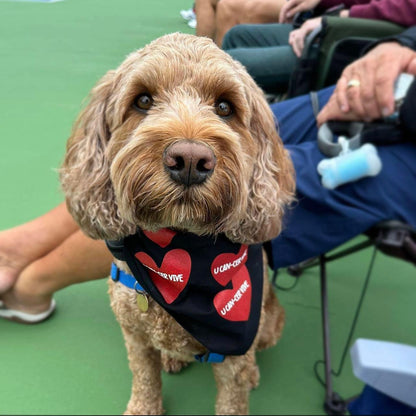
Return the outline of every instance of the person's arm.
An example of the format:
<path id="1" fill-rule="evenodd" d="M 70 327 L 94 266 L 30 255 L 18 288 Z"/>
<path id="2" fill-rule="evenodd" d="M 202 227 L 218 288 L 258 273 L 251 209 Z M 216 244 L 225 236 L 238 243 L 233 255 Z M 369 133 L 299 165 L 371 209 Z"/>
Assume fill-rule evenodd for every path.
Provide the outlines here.
<path id="1" fill-rule="evenodd" d="M 319 4 L 320 0 L 287 0 L 285 4 L 281 8 L 279 16 L 279 23 L 290 23 L 293 19 L 296 13 L 307 11 L 313 9 Z"/>
<path id="2" fill-rule="evenodd" d="M 306 37 L 314 30 L 322 24 L 322 17 L 317 17 L 308 19 L 304 22 L 300 28 L 292 30 L 289 36 L 289 43 L 297 57 L 300 57 L 302 54 Z M 348 18 L 349 16 L 348 10 L 342 10 L 338 16 Z"/>
<path id="3" fill-rule="evenodd" d="M 364 52 L 366 52 L 381 43 L 389 42 L 390 41 L 394 41 L 402 45 L 402 46 L 406 46 L 415 51 L 416 51 L 416 25 L 399 34 L 384 38 L 371 44 L 366 48 Z"/>
<path id="4" fill-rule="evenodd" d="M 317 18 L 308 19 L 304 22 L 300 28 L 291 31 L 289 35 L 289 44 L 292 48 L 297 57 L 300 57 L 304 48 L 304 43 L 306 38 L 309 33 L 322 24 L 322 17 L 315 17 Z"/>
<path id="5" fill-rule="evenodd" d="M 334 92 L 327 104 L 318 115 L 317 121 L 319 125 L 329 120 L 371 120 L 392 114 L 394 110 L 394 83 L 400 73 L 405 72 L 416 76 L 416 26 L 399 35 L 390 37 L 383 42 L 377 42 L 375 47 L 364 56 L 346 67 L 341 76 Z"/>
<path id="6" fill-rule="evenodd" d="M 343 3 L 344 7 L 348 9 L 355 5 L 362 4 L 366 4 L 372 1 L 370 0 L 321 0 L 318 6 L 317 7 L 318 11 L 324 12 L 324 11 L 339 5 Z"/>
<path id="7" fill-rule="evenodd" d="M 407 27 L 411 26 L 416 24 L 416 2 L 413 0 L 321 0 L 317 8 L 318 12 L 323 13 L 328 9 L 342 3 L 349 12 L 349 17 L 359 18 L 363 18 L 388 21 Z"/>
<path id="8" fill-rule="evenodd" d="M 349 8 L 350 17 L 363 18 L 388 21 L 394 23 L 407 27 L 411 26 L 416 24 L 416 2 L 413 0 L 373 0 L 367 4 L 358 4 Z"/>

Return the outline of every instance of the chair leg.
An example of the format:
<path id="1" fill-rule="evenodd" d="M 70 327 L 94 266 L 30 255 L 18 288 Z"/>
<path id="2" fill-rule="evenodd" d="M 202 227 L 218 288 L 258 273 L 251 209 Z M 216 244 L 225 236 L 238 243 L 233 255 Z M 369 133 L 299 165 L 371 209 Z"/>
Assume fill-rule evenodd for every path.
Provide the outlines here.
<path id="1" fill-rule="evenodd" d="M 324 363 L 325 371 L 325 394 L 324 409 L 327 414 L 332 415 L 344 415 L 346 412 L 346 403 L 337 393 L 333 391 L 332 380 L 331 350 L 330 345 L 330 326 L 329 319 L 328 296 L 327 289 L 326 266 L 326 262 L 325 255 L 321 255 L 319 259 L 320 263 L 320 279 L 321 301 L 322 324 L 323 334 Z"/>

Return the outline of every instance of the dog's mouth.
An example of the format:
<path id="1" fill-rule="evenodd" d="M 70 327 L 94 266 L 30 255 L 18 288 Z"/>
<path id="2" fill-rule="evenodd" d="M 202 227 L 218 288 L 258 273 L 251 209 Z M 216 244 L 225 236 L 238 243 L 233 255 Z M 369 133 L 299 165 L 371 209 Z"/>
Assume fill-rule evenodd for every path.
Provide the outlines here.
<path id="1" fill-rule="evenodd" d="M 235 197 L 239 194 L 237 181 L 217 180 L 222 176 L 215 172 L 204 175 L 202 179 L 198 176 L 195 180 L 188 171 L 183 173 L 179 172 L 168 173 L 159 171 L 152 179 L 150 173 L 147 179 L 139 176 L 123 175 L 116 180 L 115 185 L 117 202 L 121 217 L 137 227 L 151 231 L 156 231 L 161 228 L 169 228 L 181 231 L 191 232 L 198 235 L 215 235 L 225 231 L 225 225 L 236 208 Z"/>
<path id="2" fill-rule="evenodd" d="M 224 195 L 229 195 L 229 192 L 218 194 L 212 187 L 210 189 L 203 185 L 192 184 L 194 185 L 187 185 L 175 186 L 175 190 L 165 195 L 156 195 L 152 202 L 140 203 L 136 204 L 134 215 L 136 225 L 142 228 L 156 230 L 160 228 L 169 228 L 181 231 L 191 232 L 195 234 L 217 234 L 223 231 L 224 219 L 228 217 L 231 211 L 232 204 L 230 198 L 224 198 Z"/>
<path id="3" fill-rule="evenodd" d="M 234 153 L 221 153 L 219 160 L 213 150 L 207 143 L 186 139 L 182 139 L 173 142 L 162 151 L 160 159 L 155 158 L 154 152 L 136 146 L 119 153 L 113 162 L 111 176 L 120 216 L 134 226 L 151 231 L 156 231 L 161 228 L 170 228 L 202 235 L 211 235 L 224 232 L 232 216 L 234 222 L 236 217 L 241 214 L 246 207 L 247 191 L 243 177 L 239 157 Z"/>

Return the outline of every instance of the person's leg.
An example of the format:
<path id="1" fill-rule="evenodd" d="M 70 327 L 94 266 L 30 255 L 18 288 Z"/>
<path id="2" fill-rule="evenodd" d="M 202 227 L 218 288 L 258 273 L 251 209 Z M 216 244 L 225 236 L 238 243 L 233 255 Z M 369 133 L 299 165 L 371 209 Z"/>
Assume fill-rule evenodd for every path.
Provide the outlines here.
<path id="1" fill-rule="evenodd" d="M 222 46 L 225 34 L 234 26 L 242 24 L 251 24 L 274 23 L 278 21 L 280 10 L 285 0 L 221 0 L 218 4 L 216 14 L 216 34 L 215 41 L 217 45 Z"/>
<path id="2" fill-rule="evenodd" d="M 284 225 L 282 234 L 272 241 L 273 268 L 285 267 L 326 252 L 342 244 L 365 231 L 380 221 L 390 219 L 398 219 L 416 227 L 416 195 L 413 190 L 416 185 L 416 166 L 414 162 L 416 155 L 416 146 L 406 143 L 389 146 L 379 146 L 377 149 L 383 165 L 381 172 L 375 177 L 369 177 L 340 186 L 332 191 L 321 185 L 321 178 L 316 169 L 318 163 L 325 157 L 319 150 L 316 143 L 317 129 L 312 110 L 311 102 L 308 96 L 303 96 L 296 99 L 281 102 L 271 107 L 279 122 L 282 139 L 292 158 L 296 174 L 296 202 L 292 208 L 288 210 L 284 218 Z M 319 93 L 321 108 L 331 94 L 331 88 Z"/>
<path id="3" fill-rule="evenodd" d="M 232 49 L 227 51 L 234 59 L 242 63 L 259 86 L 266 92 L 271 94 L 286 92 L 289 84 L 290 78 L 296 64 L 297 60 L 290 46 L 281 46 L 279 47 L 245 48 Z"/>
<path id="4" fill-rule="evenodd" d="M 109 276 L 111 266 L 112 256 L 104 241 L 91 239 L 78 230 L 45 256 L 38 259 L 27 266 L 20 274 L 12 289 L 0 296 L 0 298 L 8 308 L 34 314 L 41 313 L 49 308 L 54 293 L 70 285 L 98 279 Z"/>
<path id="5" fill-rule="evenodd" d="M 283 92 L 287 90 L 291 74 L 297 62 L 297 58 L 292 49 L 288 43 L 289 34 L 292 29 L 292 25 L 278 24 L 269 24 L 265 25 L 240 25 L 233 28 L 226 34 L 223 44 L 223 49 L 235 59 L 241 62 L 260 87 L 269 93 L 274 93 Z"/>
<path id="6" fill-rule="evenodd" d="M 215 21 L 216 17 L 216 10 L 217 4 L 219 0 L 195 0 L 195 11 L 197 23 L 196 30 L 196 36 L 204 36 L 213 39 L 215 38 L 216 30 L 216 25 Z"/>
<path id="7" fill-rule="evenodd" d="M 230 29 L 224 37 L 222 47 L 226 51 L 237 48 L 263 47 L 284 46 L 289 45 L 289 34 L 293 28 L 291 24 L 241 24 Z"/>
<path id="8" fill-rule="evenodd" d="M 18 277 L 20 272 L 29 264 L 35 260 L 45 255 L 56 247 L 64 240 L 78 229 L 78 227 L 68 212 L 64 203 L 63 203 L 42 216 L 19 226 L 0 232 L 0 294 L 10 289 L 13 285 Z"/>

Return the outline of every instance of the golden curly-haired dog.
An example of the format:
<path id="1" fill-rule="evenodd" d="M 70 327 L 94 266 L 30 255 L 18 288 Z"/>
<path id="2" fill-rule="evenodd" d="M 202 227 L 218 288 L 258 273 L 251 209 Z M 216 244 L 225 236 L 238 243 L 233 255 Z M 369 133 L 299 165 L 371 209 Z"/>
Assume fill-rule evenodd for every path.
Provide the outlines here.
<path id="1" fill-rule="evenodd" d="M 264 242 L 279 235 L 283 210 L 291 200 L 294 188 L 293 167 L 276 131 L 272 113 L 261 91 L 243 67 L 220 49 L 210 39 L 177 33 L 164 36 L 132 54 L 115 70 L 107 72 L 92 91 L 89 103 L 78 119 L 67 145 L 67 151 L 61 171 L 61 181 L 70 211 L 85 233 L 96 239 L 116 240 L 135 233 L 137 229 L 156 231 L 164 227 L 207 236 L 225 235 L 230 241 L 246 244 Z M 118 283 L 109 282 L 111 303 L 125 338 L 133 380 L 132 393 L 125 414 L 159 414 L 163 413 L 160 370 L 176 371 L 207 349 L 183 329 L 164 309 L 150 299 L 148 311 L 142 312 L 137 306 L 135 292 Z M 282 330 L 284 316 L 266 276 L 264 280 L 262 307 L 259 329 L 252 345 L 245 355 L 226 356 L 224 362 L 213 365 L 218 391 L 216 406 L 216 414 L 247 414 L 249 390 L 257 384 L 259 376 L 255 360 L 255 350 L 275 344 Z M 121 270 L 130 271 L 125 263 L 116 261 Z"/>

